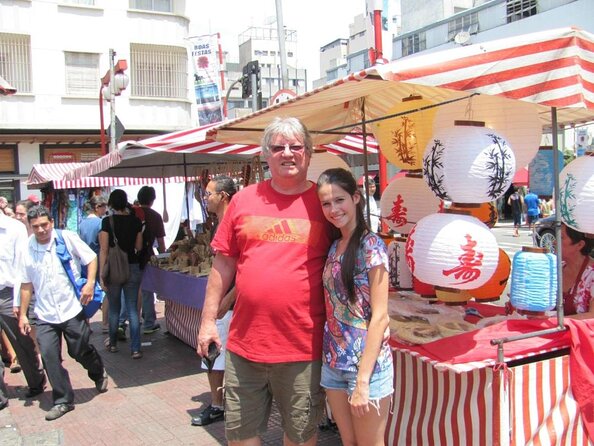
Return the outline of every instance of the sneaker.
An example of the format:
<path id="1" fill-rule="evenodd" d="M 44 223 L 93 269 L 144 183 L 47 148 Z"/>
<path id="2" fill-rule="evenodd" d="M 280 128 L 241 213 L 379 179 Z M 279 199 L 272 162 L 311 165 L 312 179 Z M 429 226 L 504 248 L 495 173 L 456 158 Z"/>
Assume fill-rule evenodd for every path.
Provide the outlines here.
<path id="1" fill-rule="evenodd" d="M 145 328 L 143 332 L 145 334 L 150 334 L 154 333 L 159 330 L 160 330 L 160 326 L 157 322 L 152 328 Z"/>
<path id="2" fill-rule="evenodd" d="M 126 327 L 124 326 L 119 326 L 117 330 L 117 339 L 122 341 L 126 340 Z"/>
<path id="3" fill-rule="evenodd" d="M 136 351 L 131 354 L 132 359 L 141 359 L 143 357 L 143 353 L 140 351 Z"/>
<path id="4" fill-rule="evenodd" d="M 45 418 L 48 422 L 59 418 L 71 411 L 76 407 L 72 404 L 59 404 L 52 407 L 46 414 Z"/>
<path id="5" fill-rule="evenodd" d="M 107 391 L 108 383 L 108 376 L 106 371 L 104 367 L 102 377 L 95 381 L 96 390 L 100 393 L 104 393 Z"/>
<path id="6" fill-rule="evenodd" d="M 216 408 L 209 404 L 198 416 L 192 418 L 191 425 L 196 426 L 204 426 L 210 424 L 214 422 L 223 420 L 224 416 L 224 410 L 222 409 Z"/>

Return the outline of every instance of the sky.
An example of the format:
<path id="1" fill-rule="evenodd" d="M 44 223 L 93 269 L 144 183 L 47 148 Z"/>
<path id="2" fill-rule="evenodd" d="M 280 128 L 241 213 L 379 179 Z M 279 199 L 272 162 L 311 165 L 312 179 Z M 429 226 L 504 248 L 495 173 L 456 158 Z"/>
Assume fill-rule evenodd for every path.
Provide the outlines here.
<path id="1" fill-rule="evenodd" d="M 365 0 L 282 0 L 283 23 L 286 27 L 297 31 L 299 66 L 308 69 L 308 79 L 319 79 L 319 48 L 339 38 L 349 38 L 349 26 L 356 15 L 365 13 Z M 230 52 L 231 61 L 238 61 L 238 35 L 251 26 L 263 26 L 266 19 L 276 16 L 276 0 L 187 0 L 188 15 L 191 19 L 190 36 L 217 33 L 221 34 L 223 52 Z"/>

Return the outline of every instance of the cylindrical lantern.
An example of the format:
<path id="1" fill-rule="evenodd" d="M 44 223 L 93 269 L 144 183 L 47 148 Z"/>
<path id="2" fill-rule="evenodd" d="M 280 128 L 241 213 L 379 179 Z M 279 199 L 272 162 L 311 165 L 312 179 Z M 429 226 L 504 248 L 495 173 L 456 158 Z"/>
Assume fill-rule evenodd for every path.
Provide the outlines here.
<path id="1" fill-rule="evenodd" d="M 344 160 L 337 155 L 334 155 L 326 151 L 315 151 L 313 154 L 308 168 L 307 179 L 315 183 L 316 183 L 321 173 L 327 169 L 334 168 L 343 168 L 350 171 L 350 168 Z"/>
<path id="2" fill-rule="evenodd" d="M 374 135 L 380 146 L 381 151 L 389 162 L 403 169 L 410 170 L 417 170 L 422 168 L 422 158 L 425 147 L 432 135 L 432 126 L 437 107 L 433 107 L 428 109 L 414 112 L 380 121 L 372 125 Z M 387 111 L 385 115 L 393 115 L 419 109 L 434 104 L 420 96 L 409 96 Z"/>
<path id="3" fill-rule="evenodd" d="M 449 209 L 453 210 L 457 209 L 467 211 L 471 215 L 478 219 L 490 228 L 493 228 L 496 224 L 498 220 L 498 214 L 496 206 L 491 202 L 487 202 L 483 203 L 477 203 L 473 204 L 465 203 L 452 203 Z"/>
<path id="4" fill-rule="evenodd" d="M 509 257 L 505 251 L 500 248 L 499 251 L 498 265 L 492 277 L 482 286 L 475 289 L 469 290 L 469 294 L 477 300 L 477 301 L 486 302 L 499 300 L 507 285 L 511 269 L 511 262 Z"/>
<path id="5" fill-rule="evenodd" d="M 463 290 L 454 289 L 438 287 L 435 287 L 435 291 L 436 295 L 438 301 L 443 302 L 447 305 L 463 305 L 467 303 L 472 297 L 467 291 Z"/>
<path id="6" fill-rule="evenodd" d="M 560 212 L 562 220 L 566 225 L 578 231 L 586 233 L 594 233 L 594 152 L 588 152 L 587 155 L 579 157 L 568 164 L 560 173 L 559 188 L 559 198 Z"/>
<path id="7" fill-rule="evenodd" d="M 455 120 L 471 119 L 485 122 L 486 127 L 496 130 L 509 144 L 514 152 L 517 169 L 526 167 L 538 151 L 541 142 L 542 128 L 536 105 L 526 102 L 514 100 L 504 100 L 500 97 L 495 97 L 487 95 L 480 95 L 471 97 L 468 101 L 459 101 L 444 105 L 439 107 L 435 116 L 433 128 L 434 133 L 438 133 L 442 129 L 451 127 Z"/>
<path id="8" fill-rule="evenodd" d="M 444 203 L 434 195 L 420 175 L 408 174 L 405 177 L 397 178 L 390 182 L 382 194 L 380 202 L 381 214 L 384 220 L 393 231 L 403 234 L 407 234 L 413 226 L 423 217 L 438 212 Z"/>
<path id="9" fill-rule="evenodd" d="M 390 268 L 390 286 L 395 289 L 400 290 L 408 290 L 412 289 L 412 275 L 405 259 L 405 251 L 406 237 L 396 237 L 388 246 L 388 253 Z"/>
<path id="10" fill-rule="evenodd" d="M 522 251 L 518 251 L 513 257 L 510 302 L 517 310 L 529 313 L 539 313 L 554 309 L 556 305 L 557 285 L 556 256 L 542 248 L 522 247 Z"/>
<path id="11" fill-rule="evenodd" d="M 515 157 L 506 140 L 491 129 L 470 123 L 463 123 L 468 125 L 458 125 L 445 129 L 441 129 L 428 144 L 423 157 L 423 177 L 435 195 L 442 199 L 460 203 L 480 203 L 493 201 L 505 194 L 512 182 L 515 172 Z"/>
<path id="12" fill-rule="evenodd" d="M 449 288 L 468 290 L 477 288 L 485 284 L 492 276 L 496 269 L 499 256 L 499 249 L 495 237 L 488 227 L 475 218 L 467 215 L 460 215 L 444 213 L 430 215 L 422 219 L 414 226 L 409 235 L 406 246 L 406 259 L 413 275 L 421 281 L 437 286 Z"/>

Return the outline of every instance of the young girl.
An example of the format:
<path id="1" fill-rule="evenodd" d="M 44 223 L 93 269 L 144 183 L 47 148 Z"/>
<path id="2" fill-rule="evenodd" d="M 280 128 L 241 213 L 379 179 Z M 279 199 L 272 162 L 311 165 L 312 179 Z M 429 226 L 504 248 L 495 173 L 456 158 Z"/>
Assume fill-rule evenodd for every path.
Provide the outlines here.
<path id="1" fill-rule="evenodd" d="M 321 385 L 325 388 L 331 411 L 339 429 L 343 445 L 383 445 L 385 429 L 393 391 L 393 366 L 391 350 L 388 345 L 387 327 L 389 323 L 387 307 L 389 278 L 387 249 L 382 239 L 370 231 L 365 222 L 361 194 L 351 173 L 345 169 L 336 168 L 327 170 L 320 175 L 318 182 L 318 194 L 325 218 L 340 230 L 342 236 L 331 245 L 323 274 L 327 319 L 324 330 L 322 377 Z"/>

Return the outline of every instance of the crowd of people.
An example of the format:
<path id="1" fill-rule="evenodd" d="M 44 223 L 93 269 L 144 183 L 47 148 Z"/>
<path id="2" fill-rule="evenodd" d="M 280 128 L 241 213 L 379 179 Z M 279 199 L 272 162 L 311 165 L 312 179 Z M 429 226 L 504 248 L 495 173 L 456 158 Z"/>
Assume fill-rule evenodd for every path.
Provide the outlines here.
<path id="1" fill-rule="evenodd" d="M 382 445 L 392 399 L 394 378 L 393 358 L 389 347 L 388 288 L 389 265 L 386 245 L 365 219 L 366 194 L 374 195 L 375 182 L 365 180 L 361 189 L 350 171 L 338 168 L 324 170 L 315 185 L 306 178 L 314 147 L 308 129 L 296 118 L 276 118 L 265 130 L 262 143 L 263 155 L 269 167 L 271 178 L 238 191 L 232 178 L 223 175 L 211 179 L 201 197 L 215 219 L 211 243 L 213 257 L 197 339 L 197 352 L 203 359 L 211 390 L 211 403 L 190 421 L 197 427 L 224 420 L 226 437 L 232 446 L 259 444 L 275 401 L 281 414 L 285 445 L 315 445 L 321 417 L 329 410 L 345 445 Z M 80 235 L 61 230 L 76 276 L 84 272 L 88 280 L 78 299 L 60 263 L 54 261 L 56 229 L 46 207 L 29 203 L 17 203 L 15 219 L 0 212 L 0 323 L 22 366 L 29 387 L 28 398 L 43 392 L 48 379 L 55 404 L 45 417 L 53 421 L 73 409 L 74 395 L 68 376 L 60 361 L 62 337 L 68 346 L 68 353 L 86 369 L 98 392 L 107 391 L 108 378 L 99 352 L 89 341 L 89 325 L 81 309 L 92 297 L 96 278 L 107 293 L 108 315 L 106 348 L 109 353 L 117 353 L 123 306 L 130 328 L 130 353 L 133 360 L 142 358 L 140 338 L 142 316 L 145 334 L 157 329 L 153 296 L 140 292 L 142 270 L 157 243 L 159 253 L 165 251 L 163 220 L 151 207 L 155 199 L 155 190 L 147 186 L 138 193 L 139 206 L 133 208 L 123 190 L 115 189 L 108 198 L 92 197 L 88 204 L 88 215 L 80 226 Z M 594 240 L 565 226 L 563 232 L 565 314 L 580 318 L 593 316 L 594 267 L 591 255 Z M 111 250 L 117 246 L 126 253 L 128 274 L 123 282 L 110 283 L 104 275 Z M 512 195 L 512 209 L 528 208 L 530 218 L 539 197 Z M 8 404 L 0 368 L 0 410 Z"/>

